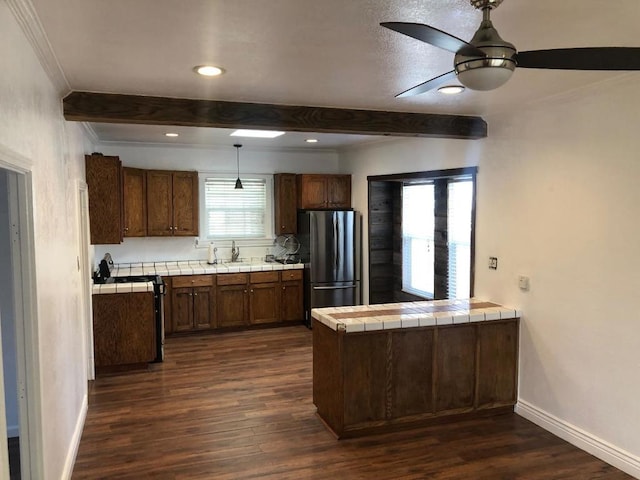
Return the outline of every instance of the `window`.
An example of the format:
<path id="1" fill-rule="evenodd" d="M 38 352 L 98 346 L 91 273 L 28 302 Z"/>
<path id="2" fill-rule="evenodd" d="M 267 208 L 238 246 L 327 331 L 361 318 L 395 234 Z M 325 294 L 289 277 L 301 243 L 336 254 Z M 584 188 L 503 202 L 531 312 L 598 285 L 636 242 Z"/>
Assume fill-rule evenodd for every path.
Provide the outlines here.
<path id="1" fill-rule="evenodd" d="M 425 265 L 434 265 L 434 185 L 430 184 L 404 185 L 402 196 L 402 242 L 403 270 L 402 287 L 404 291 L 429 298 L 434 298 L 434 277 L 432 268 L 425 268 Z"/>
<path id="2" fill-rule="evenodd" d="M 256 175 L 251 178 L 242 178 L 243 189 L 235 189 L 236 178 L 205 175 L 201 174 L 202 208 L 202 218 L 201 239 L 208 240 L 264 239 L 272 237 L 271 190 L 271 181 L 269 177 Z"/>

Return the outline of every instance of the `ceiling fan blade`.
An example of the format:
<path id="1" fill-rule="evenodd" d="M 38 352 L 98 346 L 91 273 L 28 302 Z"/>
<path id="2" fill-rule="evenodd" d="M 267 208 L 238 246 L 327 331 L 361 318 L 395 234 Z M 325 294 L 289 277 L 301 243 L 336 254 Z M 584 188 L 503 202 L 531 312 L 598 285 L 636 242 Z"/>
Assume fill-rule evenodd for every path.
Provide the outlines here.
<path id="1" fill-rule="evenodd" d="M 455 79 L 456 75 L 455 71 L 451 71 L 431 79 L 421 84 L 415 86 L 397 95 L 396 94 L 396 98 L 401 98 L 421 94 L 438 87 L 439 86 Z"/>
<path id="2" fill-rule="evenodd" d="M 516 57 L 517 66 L 525 68 L 583 70 L 626 71 L 640 70 L 640 48 L 632 47 L 590 47 L 586 48 L 575 48 L 540 50 L 517 52 Z"/>
<path id="3" fill-rule="evenodd" d="M 449 51 L 455 53 L 461 53 L 466 56 L 475 56 L 482 57 L 486 56 L 484 52 L 467 42 L 448 33 L 424 24 L 400 22 L 384 22 L 379 24 L 384 27 L 411 37 L 424 42 Z"/>

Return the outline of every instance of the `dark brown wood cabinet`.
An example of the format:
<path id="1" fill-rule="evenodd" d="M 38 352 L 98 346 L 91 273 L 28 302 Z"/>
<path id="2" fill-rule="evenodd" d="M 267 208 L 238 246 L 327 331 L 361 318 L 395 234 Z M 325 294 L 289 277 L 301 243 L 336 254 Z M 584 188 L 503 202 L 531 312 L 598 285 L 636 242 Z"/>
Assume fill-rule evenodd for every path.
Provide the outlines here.
<path id="1" fill-rule="evenodd" d="M 198 192 L 198 172 L 186 172 L 150 170 L 146 172 L 147 186 L 147 235 L 152 236 L 197 236 L 199 218 L 198 211 L 199 207 Z"/>
<path id="2" fill-rule="evenodd" d="M 147 220 L 146 175 L 146 170 L 124 167 L 123 170 L 123 199 L 124 229 L 123 233 L 124 237 L 143 237 L 147 235 Z"/>
<path id="3" fill-rule="evenodd" d="M 248 273 L 231 273 L 217 276 L 217 320 L 218 327 L 234 327 L 249 325 L 249 306 L 248 283 Z"/>
<path id="4" fill-rule="evenodd" d="M 295 174 L 282 173 L 274 174 L 274 197 L 275 231 L 277 235 L 297 233 L 297 186 Z"/>
<path id="5" fill-rule="evenodd" d="M 122 242 L 123 236 L 122 187 L 122 166 L 118 156 L 105 156 L 98 153 L 85 156 L 85 171 L 88 190 L 90 225 L 90 238 L 91 244 L 118 244 Z"/>
<path id="6" fill-rule="evenodd" d="M 512 411 L 517 398 L 518 338 L 519 319 L 512 319 L 461 324 L 349 333 L 333 330 L 318 321 L 313 325 L 313 400 L 322 419 L 340 437 L 354 436 L 450 418 Z"/>
<path id="7" fill-rule="evenodd" d="M 155 315 L 154 296 L 153 292 L 137 292 L 135 293 L 124 293 L 93 295 L 93 328 L 95 365 L 98 373 L 105 367 L 110 367 L 139 364 L 153 361 L 156 357 L 155 328 Z"/>
<path id="8" fill-rule="evenodd" d="M 297 270 L 285 270 L 281 271 L 281 311 L 280 316 L 282 321 L 287 322 L 304 321 L 303 288 L 303 270 L 295 269 Z"/>
<path id="9" fill-rule="evenodd" d="M 297 184 L 297 207 L 300 209 L 346 209 L 351 208 L 351 175 L 306 174 L 302 174 L 296 176 Z"/>
<path id="10" fill-rule="evenodd" d="M 281 297 L 279 272 L 275 271 L 269 272 L 252 272 L 249 276 L 249 287 L 250 299 L 249 304 L 250 324 L 254 324 L 275 323 L 280 321 L 280 303 Z"/>
<path id="11" fill-rule="evenodd" d="M 171 312 L 172 332 L 185 332 L 197 330 L 207 330 L 215 327 L 216 303 L 215 275 L 173 276 L 171 290 Z"/>

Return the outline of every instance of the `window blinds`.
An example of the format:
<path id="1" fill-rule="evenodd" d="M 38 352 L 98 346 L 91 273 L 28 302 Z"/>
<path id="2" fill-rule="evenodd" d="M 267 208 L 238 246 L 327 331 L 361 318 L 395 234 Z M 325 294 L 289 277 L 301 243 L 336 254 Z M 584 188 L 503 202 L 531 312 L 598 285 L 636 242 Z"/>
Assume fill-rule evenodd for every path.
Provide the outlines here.
<path id="1" fill-rule="evenodd" d="M 229 178 L 205 178 L 205 207 L 207 219 L 207 238 L 225 238 L 229 239 L 250 238 L 265 238 L 266 183 L 266 179 L 242 179 L 243 189 L 235 189 L 235 179 Z"/>

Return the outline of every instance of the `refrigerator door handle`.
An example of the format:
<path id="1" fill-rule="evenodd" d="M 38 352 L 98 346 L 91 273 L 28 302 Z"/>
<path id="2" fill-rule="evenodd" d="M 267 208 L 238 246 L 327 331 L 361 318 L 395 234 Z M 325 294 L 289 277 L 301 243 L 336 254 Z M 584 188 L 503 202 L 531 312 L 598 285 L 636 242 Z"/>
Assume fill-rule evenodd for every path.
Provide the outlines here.
<path id="1" fill-rule="evenodd" d="M 329 286 L 317 287 L 318 286 L 311 287 L 315 290 L 330 290 L 345 289 L 349 289 L 356 288 L 355 284 L 351 285 L 345 286 Z"/>

